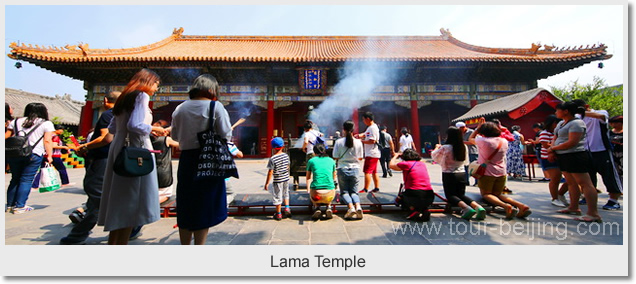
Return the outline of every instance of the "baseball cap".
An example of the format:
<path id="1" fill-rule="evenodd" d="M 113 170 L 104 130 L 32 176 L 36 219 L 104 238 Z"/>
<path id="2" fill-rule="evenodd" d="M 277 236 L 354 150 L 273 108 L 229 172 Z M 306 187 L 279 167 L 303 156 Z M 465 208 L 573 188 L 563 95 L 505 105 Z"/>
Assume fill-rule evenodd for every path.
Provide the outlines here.
<path id="1" fill-rule="evenodd" d="M 464 127 L 467 125 L 463 122 L 457 122 L 455 125 L 457 128 Z"/>
<path id="2" fill-rule="evenodd" d="M 271 146 L 274 148 L 280 148 L 284 147 L 284 142 L 282 138 L 280 137 L 276 137 L 271 140 Z"/>

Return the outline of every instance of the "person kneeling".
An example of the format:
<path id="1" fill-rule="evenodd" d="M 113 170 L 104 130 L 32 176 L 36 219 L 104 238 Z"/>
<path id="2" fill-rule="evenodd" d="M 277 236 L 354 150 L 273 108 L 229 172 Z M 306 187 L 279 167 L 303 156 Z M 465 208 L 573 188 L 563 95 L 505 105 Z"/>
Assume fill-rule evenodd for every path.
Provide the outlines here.
<path id="1" fill-rule="evenodd" d="M 315 211 L 311 218 L 314 220 L 320 219 L 323 213 L 320 209 L 320 205 L 326 205 L 326 209 L 324 213 L 327 219 L 333 218 L 333 214 L 331 208 L 331 203 L 335 196 L 335 185 L 334 181 L 336 177 L 336 168 L 335 161 L 327 155 L 325 146 L 321 144 L 314 145 L 314 152 L 316 156 L 310 159 L 307 164 L 307 171 L 306 176 L 308 187 L 308 191 Z"/>
<path id="2" fill-rule="evenodd" d="M 425 163 L 421 162 L 421 157 L 414 149 L 406 149 L 403 154 L 396 153 L 390 162 L 390 168 L 396 171 L 403 171 L 403 176 L 405 189 L 404 194 L 404 201 L 410 210 L 409 214 L 406 218 L 409 220 L 418 220 L 426 222 L 430 220 L 430 213 L 428 208 L 433 202 L 435 196 L 431 184 L 429 175 Z M 399 162 L 400 157 L 403 161 Z"/>

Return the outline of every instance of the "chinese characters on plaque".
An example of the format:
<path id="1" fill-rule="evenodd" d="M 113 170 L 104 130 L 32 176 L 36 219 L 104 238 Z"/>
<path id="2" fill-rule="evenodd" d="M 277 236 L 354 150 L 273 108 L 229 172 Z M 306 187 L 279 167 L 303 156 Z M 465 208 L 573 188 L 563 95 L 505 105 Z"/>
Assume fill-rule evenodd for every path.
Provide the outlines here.
<path id="1" fill-rule="evenodd" d="M 322 88 L 321 76 L 322 70 L 305 70 L 305 73 L 304 88 L 308 90 L 317 90 Z"/>

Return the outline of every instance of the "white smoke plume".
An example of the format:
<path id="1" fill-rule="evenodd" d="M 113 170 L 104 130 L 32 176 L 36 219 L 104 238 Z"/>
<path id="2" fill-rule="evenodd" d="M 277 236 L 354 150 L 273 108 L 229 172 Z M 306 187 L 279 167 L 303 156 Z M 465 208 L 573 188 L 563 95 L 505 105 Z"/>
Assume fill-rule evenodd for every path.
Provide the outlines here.
<path id="1" fill-rule="evenodd" d="M 340 79 L 333 92 L 329 97 L 316 108 L 313 111 L 309 118 L 316 124 L 320 126 L 331 126 L 336 129 L 340 129 L 344 121 L 350 120 L 354 109 L 360 108 L 364 101 L 369 100 L 376 88 L 383 85 L 390 84 L 394 81 L 395 74 L 390 65 L 392 63 L 385 61 L 348 61 L 344 65 L 339 75 Z"/>

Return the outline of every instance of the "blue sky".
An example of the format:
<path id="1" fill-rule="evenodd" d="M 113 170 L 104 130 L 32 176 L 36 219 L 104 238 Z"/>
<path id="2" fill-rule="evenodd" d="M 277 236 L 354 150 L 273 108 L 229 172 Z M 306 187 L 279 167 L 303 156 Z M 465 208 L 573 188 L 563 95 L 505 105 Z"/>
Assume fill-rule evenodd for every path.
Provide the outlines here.
<path id="1" fill-rule="evenodd" d="M 604 61 L 604 69 L 599 69 L 596 62 L 540 81 L 538 86 L 546 88 L 553 86 L 562 87 L 577 79 L 581 83 L 589 83 L 595 75 L 605 80 L 610 85 L 623 84 L 625 56 L 623 6 L 619 5 L 558 6 L 554 5 L 538 6 L 487 6 L 483 5 L 431 6 L 249 6 L 35 6 L 5 6 L 5 54 L 9 53 L 9 43 L 16 42 L 44 46 L 54 45 L 59 47 L 80 42 L 88 43 L 91 48 L 120 48 L 147 45 L 161 40 L 169 36 L 174 28 L 184 27 L 184 35 L 393 35 L 438 36 L 441 28 L 449 29 L 455 38 L 470 44 L 491 47 L 529 48 L 532 43 L 552 44 L 561 47 L 605 43 L 614 58 Z M 23 62 L 23 69 L 14 68 L 15 61 L 5 56 L 5 87 L 27 91 L 50 96 L 67 93 L 77 100 L 84 100 L 83 83 Z"/>

